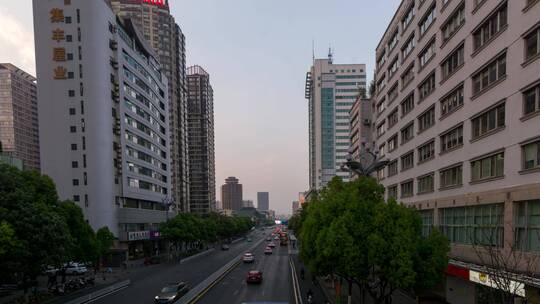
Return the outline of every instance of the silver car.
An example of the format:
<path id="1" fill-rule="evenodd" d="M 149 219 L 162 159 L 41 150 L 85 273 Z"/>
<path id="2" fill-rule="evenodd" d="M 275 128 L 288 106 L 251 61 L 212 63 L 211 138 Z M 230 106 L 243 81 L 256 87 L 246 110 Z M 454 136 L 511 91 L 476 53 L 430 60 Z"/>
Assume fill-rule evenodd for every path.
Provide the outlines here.
<path id="1" fill-rule="evenodd" d="M 154 302 L 157 304 L 173 303 L 174 302 L 186 294 L 190 289 L 188 284 L 184 282 L 178 283 L 173 283 L 166 286 L 162 288 L 159 294 L 155 297 Z"/>

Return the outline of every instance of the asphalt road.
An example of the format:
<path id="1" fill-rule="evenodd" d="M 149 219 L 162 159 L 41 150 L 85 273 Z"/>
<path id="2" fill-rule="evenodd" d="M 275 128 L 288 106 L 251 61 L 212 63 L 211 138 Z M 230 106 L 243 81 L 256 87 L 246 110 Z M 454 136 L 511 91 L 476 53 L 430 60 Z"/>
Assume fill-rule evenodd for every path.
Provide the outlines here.
<path id="1" fill-rule="evenodd" d="M 172 282 L 188 282 L 191 286 L 195 286 L 248 248 L 254 244 L 250 242 L 242 241 L 236 244 L 232 244 L 229 251 L 221 251 L 219 247 L 214 251 L 181 264 L 164 264 L 153 266 L 137 271 L 130 276 L 131 282 L 130 286 L 118 292 L 100 299 L 92 303 L 101 304 L 126 303 L 153 303 L 154 297 L 158 294 L 162 287 Z M 254 242 L 263 237 L 262 231 L 254 231 L 251 236 Z M 217 303 L 226 303 L 224 302 L 214 302 Z M 270 230 L 265 231 L 267 234 Z"/>
<path id="2" fill-rule="evenodd" d="M 267 301 L 278 302 L 293 303 L 293 296 L 291 275 L 289 262 L 288 247 L 284 246 L 279 246 L 279 241 L 274 241 L 277 245 L 274 249 L 272 255 L 264 255 L 264 248 L 267 246 L 265 241 L 253 251 L 256 258 L 256 262 L 252 264 L 241 263 L 212 288 L 199 300 L 198 304 L 215 304 L 219 303 L 234 304 L 239 304 L 245 302 L 262 302 Z M 248 270 L 259 270 L 263 272 L 263 282 L 260 284 L 247 284 L 245 280 Z"/>

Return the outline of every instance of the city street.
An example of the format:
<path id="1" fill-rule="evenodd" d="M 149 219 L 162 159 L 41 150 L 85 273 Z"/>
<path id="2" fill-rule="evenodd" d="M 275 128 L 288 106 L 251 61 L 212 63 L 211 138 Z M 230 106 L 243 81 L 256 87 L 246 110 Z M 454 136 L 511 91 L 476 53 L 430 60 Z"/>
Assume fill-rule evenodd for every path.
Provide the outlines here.
<path id="1" fill-rule="evenodd" d="M 205 304 L 225 303 L 230 304 L 249 302 L 277 302 L 294 303 L 292 286 L 291 273 L 289 263 L 288 247 L 284 246 L 280 246 L 278 241 L 271 255 L 264 255 L 264 250 L 268 242 L 264 242 L 253 251 L 256 259 L 252 264 L 241 263 L 204 295 L 198 303 Z M 261 284 L 246 284 L 246 276 L 249 270 L 259 270 L 263 272 L 263 280 Z"/>
<path id="2" fill-rule="evenodd" d="M 253 243 L 242 241 L 231 245 L 229 251 L 222 251 L 218 248 L 214 251 L 181 264 L 164 264 L 156 266 L 150 266 L 149 268 L 134 272 L 129 278 L 132 281 L 130 286 L 118 292 L 95 301 L 96 304 L 123 303 L 151 303 L 162 287 L 169 283 L 184 281 L 193 286 L 195 286 L 228 262 L 250 247 Z M 263 237 L 262 232 L 256 231 L 251 234 L 253 242 L 255 242 Z"/>

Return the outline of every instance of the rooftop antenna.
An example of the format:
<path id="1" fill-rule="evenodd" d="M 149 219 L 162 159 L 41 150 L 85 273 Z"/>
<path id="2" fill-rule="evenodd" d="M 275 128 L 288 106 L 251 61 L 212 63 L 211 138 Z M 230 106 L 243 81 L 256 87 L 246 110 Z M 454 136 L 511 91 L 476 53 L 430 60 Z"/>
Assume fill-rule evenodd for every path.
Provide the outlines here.
<path id="1" fill-rule="evenodd" d="M 313 65 L 315 61 L 315 46 L 314 39 L 312 39 L 312 61 Z"/>
<path id="2" fill-rule="evenodd" d="M 333 52 L 331 46 L 331 44 L 329 47 L 328 60 L 331 65 L 333 62 Z"/>

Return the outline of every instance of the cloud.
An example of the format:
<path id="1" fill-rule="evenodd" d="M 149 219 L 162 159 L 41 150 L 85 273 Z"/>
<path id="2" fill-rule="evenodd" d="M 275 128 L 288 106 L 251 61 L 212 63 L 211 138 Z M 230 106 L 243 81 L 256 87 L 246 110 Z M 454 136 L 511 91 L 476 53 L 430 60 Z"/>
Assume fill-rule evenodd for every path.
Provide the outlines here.
<path id="1" fill-rule="evenodd" d="M 32 29 L 23 23 L 7 10 L 4 8 L 0 7 L 0 28 L 2 29 L 0 32 L 0 61 L 12 63 L 29 73 L 35 75 L 35 57 L 34 38 Z"/>

